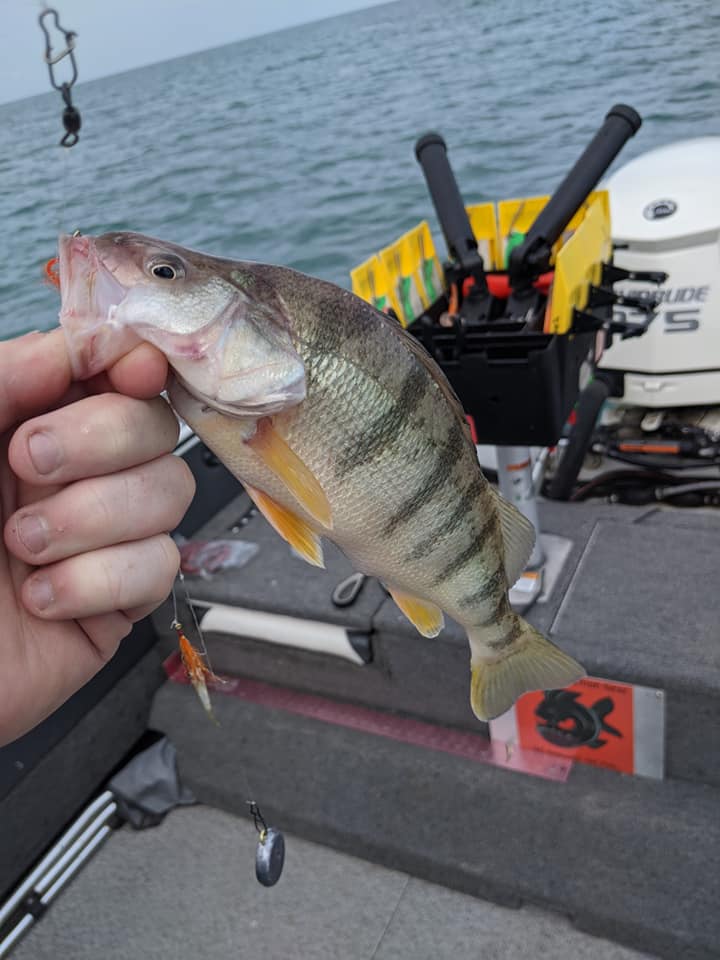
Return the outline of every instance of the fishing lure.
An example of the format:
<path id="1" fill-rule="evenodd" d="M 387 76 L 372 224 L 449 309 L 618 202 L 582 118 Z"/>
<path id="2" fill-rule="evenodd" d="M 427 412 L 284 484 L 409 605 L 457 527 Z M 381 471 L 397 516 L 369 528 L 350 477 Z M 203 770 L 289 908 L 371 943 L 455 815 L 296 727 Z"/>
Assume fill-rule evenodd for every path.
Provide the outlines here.
<path id="1" fill-rule="evenodd" d="M 182 624 L 175 618 L 171 626 L 177 632 L 180 656 L 189 679 L 198 696 L 203 707 L 209 717 L 215 724 L 219 725 L 217 720 L 213 713 L 206 681 L 211 680 L 220 681 L 203 659 L 203 654 L 194 647 L 183 631 Z"/>
<path id="2" fill-rule="evenodd" d="M 285 841 L 282 832 L 276 828 L 268 826 L 256 801 L 247 801 L 258 836 L 255 860 L 255 870 L 257 882 L 267 887 L 274 886 L 279 880 L 284 867 L 285 851 Z M 173 588 L 174 618 L 171 625 L 177 634 L 181 659 L 189 679 L 210 719 L 219 726 L 218 722 L 213 713 L 207 686 L 207 680 L 222 682 L 214 673 L 205 661 L 207 655 L 194 647 L 183 631 L 182 625 L 177 617 L 177 599 Z M 189 601 L 182 571 L 179 575 L 199 636 L 202 640 L 202 633 Z"/>

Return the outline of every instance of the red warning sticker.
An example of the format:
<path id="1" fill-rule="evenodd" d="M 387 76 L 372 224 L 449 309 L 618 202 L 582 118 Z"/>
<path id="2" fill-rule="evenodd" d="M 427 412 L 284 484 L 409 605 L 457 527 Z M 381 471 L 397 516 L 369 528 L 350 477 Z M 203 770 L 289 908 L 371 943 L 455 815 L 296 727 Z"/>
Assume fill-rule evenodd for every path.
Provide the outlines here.
<path id="1" fill-rule="evenodd" d="M 585 678 L 576 684 L 561 690 L 532 692 L 520 698 L 515 707 L 517 736 L 519 747 L 553 754 L 627 773 L 635 773 L 634 696 L 635 689 L 632 685 L 595 678 Z"/>

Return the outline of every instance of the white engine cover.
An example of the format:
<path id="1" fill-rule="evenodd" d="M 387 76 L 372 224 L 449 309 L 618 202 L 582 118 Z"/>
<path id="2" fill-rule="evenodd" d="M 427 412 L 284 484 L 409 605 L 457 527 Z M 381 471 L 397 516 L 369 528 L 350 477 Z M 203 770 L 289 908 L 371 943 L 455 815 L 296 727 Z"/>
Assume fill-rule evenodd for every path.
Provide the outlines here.
<path id="1" fill-rule="evenodd" d="M 625 165 L 602 185 L 609 190 L 613 241 L 628 248 L 615 251 L 614 262 L 625 269 L 664 271 L 670 276 L 659 290 L 662 300 L 650 329 L 643 336 L 624 341 L 616 340 L 601 362 L 603 368 L 625 371 L 624 403 L 646 407 L 720 404 L 720 135 L 682 141 L 648 152 Z M 637 294 L 658 289 L 649 285 L 625 282 L 615 285 L 617 291 Z M 616 311 L 631 320 L 641 320 L 641 314 L 619 306 Z"/>

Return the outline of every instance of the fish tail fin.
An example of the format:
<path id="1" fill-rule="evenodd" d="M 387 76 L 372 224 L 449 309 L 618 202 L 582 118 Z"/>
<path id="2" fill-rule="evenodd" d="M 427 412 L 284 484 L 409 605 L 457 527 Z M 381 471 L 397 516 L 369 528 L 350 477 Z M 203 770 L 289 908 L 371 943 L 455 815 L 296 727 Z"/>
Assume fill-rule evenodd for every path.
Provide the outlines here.
<path id="1" fill-rule="evenodd" d="M 517 622 L 521 630 L 508 650 L 500 655 L 484 658 L 473 651 L 471 670 L 471 707 L 480 721 L 492 719 L 507 711 L 522 694 L 530 691 L 562 688 L 575 682 L 585 676 L 585 670 L 578 662 L 548 640 L 532 626 L 518 617 Z M 474 649 L 473 639 L 477 640 L 477 646 L 486 649 L 481 630 L 469 630 L 469 638 Z"/>

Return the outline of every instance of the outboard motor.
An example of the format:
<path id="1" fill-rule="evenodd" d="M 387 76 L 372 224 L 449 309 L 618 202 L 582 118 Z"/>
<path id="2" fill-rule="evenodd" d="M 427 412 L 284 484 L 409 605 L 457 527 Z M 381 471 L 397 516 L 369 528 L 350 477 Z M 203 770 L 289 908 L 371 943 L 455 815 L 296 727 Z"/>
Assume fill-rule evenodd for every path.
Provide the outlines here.
<path id="1" fill-rule="evenodd" d="M 720 405 L 720 177 L 720 135 L 682 141 L 650 151 L 625 164 L 602 185 L 609 191 L 616 265 L 634 271 L 665 271 L 669 278 L 659 287 L 628 281 L 617 283 L 615 290 L 659 299 L 657 315 L 642 339 L 616 340 L 602 359 L 601 366 L 613 380 L 613 392 L 622 404 L 654 409 Z M 643 319 L 631 307 L 617 306 L 616 315 L 627 322 Z"/>

